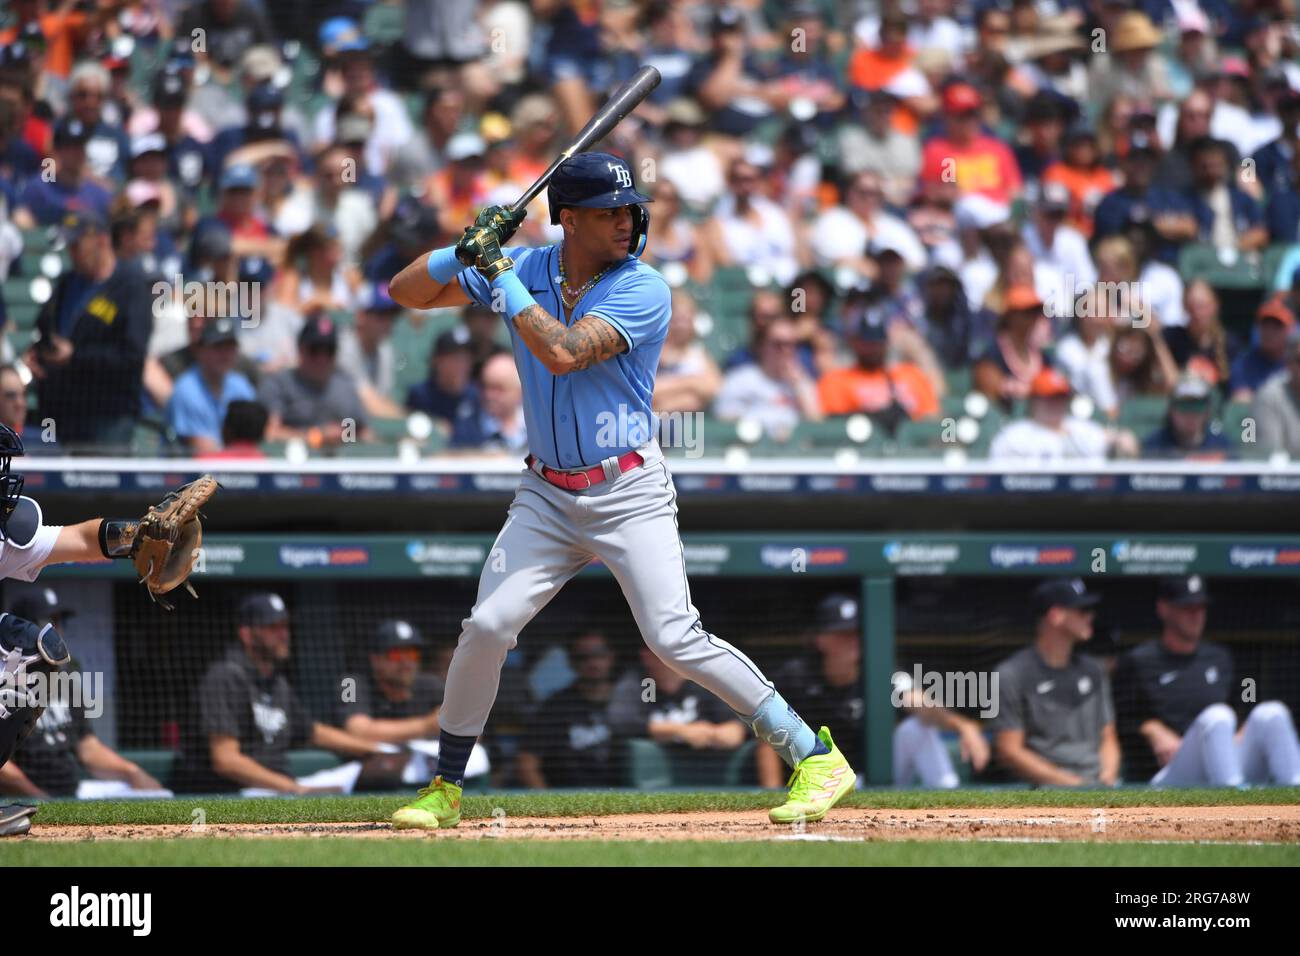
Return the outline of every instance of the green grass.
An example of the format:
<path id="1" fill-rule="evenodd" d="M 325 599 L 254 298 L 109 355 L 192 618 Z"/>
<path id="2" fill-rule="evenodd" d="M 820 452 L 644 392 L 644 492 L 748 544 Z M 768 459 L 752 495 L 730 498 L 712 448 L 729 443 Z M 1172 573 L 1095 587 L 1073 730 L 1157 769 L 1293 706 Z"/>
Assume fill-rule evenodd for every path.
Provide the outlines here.
<path id="1" fill-rule="evenodd" d="M 412 795 L 386 796 L 328 796 L 293 798 L 242 798 L 199 796 L 167 800 L 82 802 L 52 802 L 41 807 L 39 823 L 74 825 L 121 824 L 192 824 L 195 809 L 202 809 L 208 823 L 370 822 L 385 820 Z M 840 806 L 887 809 L 1083 807 L 1087 808 L 1300 804 L 1300 788 L 1150 790 L 1137 788 L 1116 790 L 1056 790 L 862 791 L 847 796 Z M 772 792 L 660 793 L 638 792 L 555 792 L 466 796 L 462 813 L 466 819 L 489 818 L 497 807 L 513 817 L 555 817 L 702 811 L 752 811 L 765 809 L 779 803 L 782 795 Z"/>
<path id="2" fill-rule="evenodd" d="M 460 840 L 429 838 L 386 840 L 343 838 L 327 840 L 206 838 L 49 844 L 0 840 L 0 868 L 33 866 L 516 866 L 1112 866 L 1300 866 L 1300 847 L 1173 844 L 1105 844 L 1083 843 L 1036 844 L 931 842 L 837 843 L 783 841 L 721 842 L 597 842 Z"/>

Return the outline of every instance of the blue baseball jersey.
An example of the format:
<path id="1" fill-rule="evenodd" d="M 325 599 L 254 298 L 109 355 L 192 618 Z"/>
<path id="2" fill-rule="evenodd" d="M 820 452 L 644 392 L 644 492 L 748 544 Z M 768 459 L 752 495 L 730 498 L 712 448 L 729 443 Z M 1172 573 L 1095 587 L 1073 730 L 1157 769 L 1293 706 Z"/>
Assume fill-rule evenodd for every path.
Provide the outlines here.
<path id="1" fill-rule="evenodd" d="M 564 307 L 560 295 L 558 245 L 533 248 L 513 247 L 503 250 L 515 260 L 515 273 L 537 303 L 568 327 L 587 315 L 598 315 L 615 328 L 627 343 L 627 350 L 608 360 L 562 376 L 553 375 L 530 351 L 507 316 L 516 364 L 521 379 L 526 427 L 530 452 L 550 467 L 569 469 L 594 466 L 607 458 L 641 447 L 655 435 L 657 426 L 651 406 L 656 372 L 670 317 L 670 289 L 656 270 L 631 256 L 607 273 L 583 297 L 570 315 Z M 467 269 L 458 276 L 462 288 L 473 300 L 492 308 L 492 287 L 476 269 Z"/>

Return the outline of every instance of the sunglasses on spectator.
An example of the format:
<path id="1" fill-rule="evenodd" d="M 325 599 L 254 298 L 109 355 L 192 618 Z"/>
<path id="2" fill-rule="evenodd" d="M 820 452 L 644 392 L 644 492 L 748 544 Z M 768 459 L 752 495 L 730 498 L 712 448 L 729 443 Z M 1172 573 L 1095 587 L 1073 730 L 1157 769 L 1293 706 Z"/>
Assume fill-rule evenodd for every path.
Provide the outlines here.
<path id="1" fill-rule="evenodd" d="M 769 346 L 786 350 L 792 350 L 798 347 L 798 340 L 793 338 L 770 338 L 765 342 Z"/>
<path id="2" fill-rule="evenodd" d="M 25 397 L 23 391 L 4 391 L 3 396 L 6 400 L 15 401 L 23 399 Z"/>
<path id="3" fill-rule="evenodd" d="M 333 357 L 336 353 L 336 347 L 327 345 L 313 345 L 305 348 L 306 354 L 316 356 L 323 356 L 327 355 Z"/>
<path id="4" fill-rule="evenodd" d="M 391 663 L 418 663 L 421 655 L 419 649 L 415 648 L 404 648 L 399 647 L 392 648 L 384 652 L 384 658 Z"/>

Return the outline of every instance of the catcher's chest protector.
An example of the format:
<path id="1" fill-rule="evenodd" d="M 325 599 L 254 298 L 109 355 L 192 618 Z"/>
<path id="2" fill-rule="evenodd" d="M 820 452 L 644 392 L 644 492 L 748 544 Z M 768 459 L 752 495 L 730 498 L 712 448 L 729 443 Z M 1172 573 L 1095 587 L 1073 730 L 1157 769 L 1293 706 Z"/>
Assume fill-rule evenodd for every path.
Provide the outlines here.
<path id="1" fill-rule="evenodd" d="M 49 675 L 68 662 L 70 657 L 63 639 L 50 623 L 42 627 L 8 613 L 0 613 L 0 767 L 9 760 L 18 744 L 31 733 L 44 711 L 47 698 L 40 695 L 38 705 L 29 701 L 29 679 L 36 674 Z"/>

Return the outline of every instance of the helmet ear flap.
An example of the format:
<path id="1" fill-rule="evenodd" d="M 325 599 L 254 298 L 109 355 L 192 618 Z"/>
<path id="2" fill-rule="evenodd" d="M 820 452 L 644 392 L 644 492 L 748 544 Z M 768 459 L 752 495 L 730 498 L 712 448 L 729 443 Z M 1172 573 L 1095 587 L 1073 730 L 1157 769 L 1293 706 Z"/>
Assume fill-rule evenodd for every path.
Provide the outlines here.
<path id="1" fill-rule="evenodd" d="M 632 204 L 631 210 L 632 218 L 632 233 L 629 253 L 633 256 L 639 258 L 645 250 L 647 244 L 650 215 L 648 210 L 643 203 Z"/>

